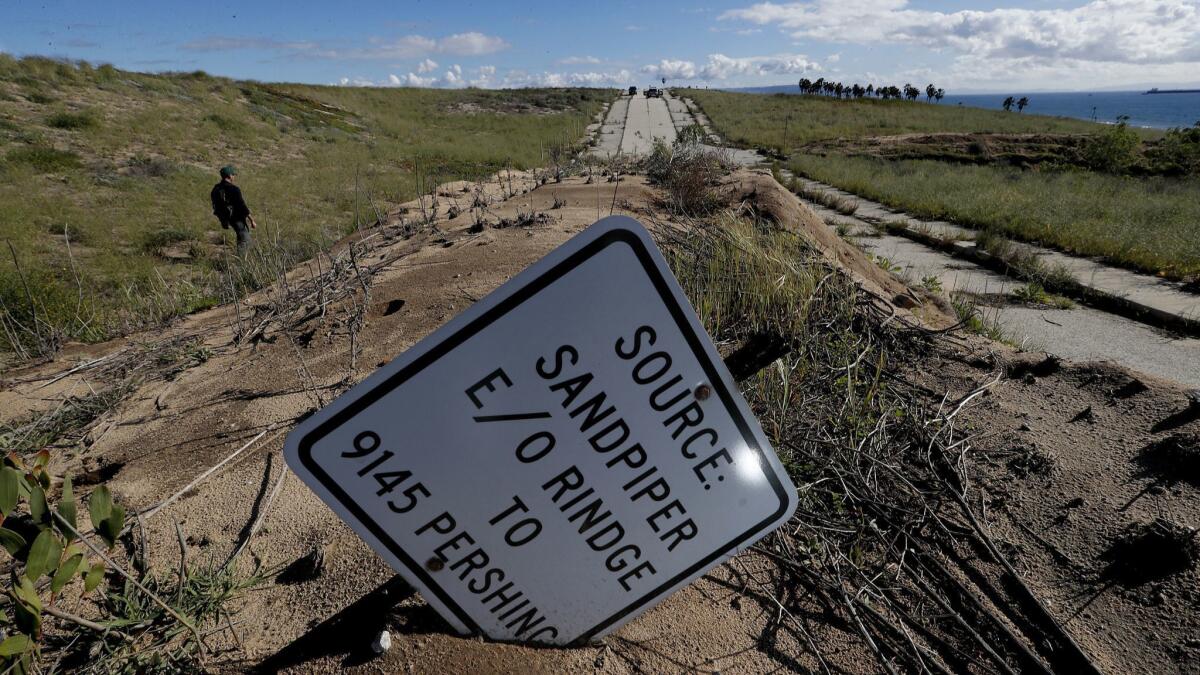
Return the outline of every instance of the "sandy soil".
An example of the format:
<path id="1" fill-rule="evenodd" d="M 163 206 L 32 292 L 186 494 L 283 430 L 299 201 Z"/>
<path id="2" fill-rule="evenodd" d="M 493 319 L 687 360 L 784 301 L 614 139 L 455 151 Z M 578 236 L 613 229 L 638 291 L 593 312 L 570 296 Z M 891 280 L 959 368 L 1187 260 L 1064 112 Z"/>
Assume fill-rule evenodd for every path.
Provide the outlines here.
<path id="1" fill-rule="evenodd" d="M 627 178 L 616 184 L 571 178 L 490 206 L 490 223 L 533 210 L 549 216 L 533 226 L 474 229 L 466 214 L 410 238 L 376 236 L 361 261 L 383 266 L 371 285 L 369 318 L 358 338 L 363 350 L 352 371 L 345 307 L 331 307 L 327 318 L 237 349 L 231 345 L 235 308 L 218 308 L 170 327 L 169 333 L 201 333 L 214 353 L 211 359 L 166 381 L 148 381 L 93 431 L 85 455 L 56 458 L 58 471 L 89 470 L 108 479 L 119 500 L 135 510 L 154 505 L 264 431 L 265 435 L 243 455 L 145 522 L 150 564 L 168 569 L 178 562 L 174 523 L 186 533 L 194 558 L 224 561 L 263 508 L 282 472 L 281 443 L 291 424 L 392 358 L 614 206 L 641 219 L 667 219 L 640 178 Z M 913 367 L 913 377 L 934 391 L 960 395 L 1005 369 L 1008 373 L 967 416 L 978 430 L 972 459 L 985 469 L 983 512 L 1029 580 L 1099 663 L 1113 671 L 1195 671 L 1200 651 L 1195 571 L 1139 584 L 1112 582 L 1101 562 L 1126 524 L 1160 515 L 1189 526 L 1200 524 L 1198 478 L 1147 473 L 1140 459 L 1149 441 L 1200 427 L 1179 389 L 1145 377 L 1138 393 L 1123 397 L 1126 375 L 1109 366 L 1061 364 L 1052 370 L 1015 366 L 1031 359 L 976 338 L 955 339 L 940 347 L 936 362 Z M 749 672 L 815 670 L 807 640 L 819 641 L 832 666 L 847 672 L 875 672 L 878 665 L 847 627 L 824 621 L 815 609 L 806 621 L 808 636 L 779 624 L 773 565 L 751 553 L 724 565 L 597 645 L 571 649 L 529 648 L 458 637 L 301 483 L 289 475 L 239 565 L 287 565 L 317 549 L 325 551 L 325 570 L 316 580 L 270 583 L 247 596 L 237 617 L 243 652 L 225 633 L 214 638 L 227 650 L 221 668 L 327 672 L 340 669 L 391 672 Z M 848 245 L 764 174 L 741 173 L 728 186 L 767 216 L 808 236 L 871 291 L 898 304 L 897 312 L 942 328 L 950 316 L 936 299 L 909 290 Z M 9 373 L 0 395 L 5 420 L 51 405 L 64 393 L 88 387 L 88 370 L 43 387 L 46 376 L 126 347 L 124 341 L 69 349 L 56 362 Z M 387 655 L 373 660 L 366 647 L 382 626 L 392 631 L 394 646 Z M 495 182 L 487 188 L 494 199 L 503 187 Z"/>
<path id="2" fill-rule="evenodd" d="M 1105 363 L 1062 363 L 1043 354 L 1018 354 L 980 344 L 933 363 L 923 379 L 931 385 L 960 392 L 1001 369 L 1011 375 L 987 391 L 987 396 L 964 414 L 976 434 L 969 458 L 983 471 L 977 498 L 994 536 L 1003 542 L 1022 574 L 1055 615 L 1105 672 L 1200 672 L 1200 576 L 1195 568 L 1171 574 L 1155 567 L 1168 552 L 1141 541 L 1129 552 L 1118 544 L 1131 528 L 1162 518 L 1195 531 L 1200 521 L 1200 406 L 1190 406 L 1186 391 L 1177 385 Z M 1192 439 L 1192 462 L 1163 458 L 1154 444 L 1181 434 Z"/>

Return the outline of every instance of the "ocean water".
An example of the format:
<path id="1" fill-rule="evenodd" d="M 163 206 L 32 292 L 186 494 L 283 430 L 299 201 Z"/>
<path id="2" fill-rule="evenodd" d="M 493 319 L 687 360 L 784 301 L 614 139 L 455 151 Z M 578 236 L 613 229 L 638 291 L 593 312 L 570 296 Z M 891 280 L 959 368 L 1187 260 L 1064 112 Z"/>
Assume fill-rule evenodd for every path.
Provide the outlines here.
<path id="1" fill-rule="evenodd" d="M 1155 128 L 1188 127 L 1200 121 L 1200 93 L 1161 94 L 1149 95 L 1139 92 L 1103 92 L 1039 93 L 1025 94 L 1031 101 L 1025 113 L 1068 117 L 1115 124 L 1118 115 L 1129 115 L 1129 125 Z M 941 105 L 962 103 L 962 105 L 999 110 L 1006 95 L 954 95 L 948 92 Z"/>
<path id="2" fill-rule="evenodd" d="M 1114 124 L 1118 115 L 1128 115 L 1132 126 L 1156 128 L 1189 127 L 1200 121 L 1200 93 L 1146 95 L 1141 91 L 1121 91 L 1117 92 L 1013 93 L 1014 97 L 1028 96 L 1030 104 L 1026 109 L 1026 113 L 1068 117 Z M 990 109 L 999 109 L 1007 94 L 987 94 L 957 95 L 949 91 L 940 105 L 961 105 Z M 799 94 L 795 85 L 742 88 L 729 90 L 747 93 L 778 94 Z M 923 94 L 919 101 L 925 101 Z"/>

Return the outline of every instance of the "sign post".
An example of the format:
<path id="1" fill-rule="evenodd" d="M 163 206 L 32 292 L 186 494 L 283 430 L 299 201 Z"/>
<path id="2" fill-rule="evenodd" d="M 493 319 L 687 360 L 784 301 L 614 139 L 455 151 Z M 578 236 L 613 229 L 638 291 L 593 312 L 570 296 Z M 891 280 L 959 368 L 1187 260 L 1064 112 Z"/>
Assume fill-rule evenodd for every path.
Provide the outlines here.
<path id="1" fill-rule="evenodd" d="M 632 218 L 618 216 L 602 219 L 487 296 L 300 425 L 287 437 L 286 456 L 291 468 L 430 603 L 456 630 L 497 639 L 563 645 L 599 637 L 615 629 L 784 523 L 796 508 L 795 489 L 646 230 Z"/>

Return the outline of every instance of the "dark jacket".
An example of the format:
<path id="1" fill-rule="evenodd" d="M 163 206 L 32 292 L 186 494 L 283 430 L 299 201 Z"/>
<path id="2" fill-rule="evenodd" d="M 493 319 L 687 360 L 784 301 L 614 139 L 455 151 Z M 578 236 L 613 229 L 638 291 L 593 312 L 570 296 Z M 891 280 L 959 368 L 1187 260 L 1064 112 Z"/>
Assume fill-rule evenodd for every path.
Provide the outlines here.
<path id="1" fill-rule="evenodd" d="M 214 214 L 225 228 L 235 222 L 244 222 L 251 213 L 245 203 L 240 190 L 235 184 L 222 181 L 215 185 L 210 194 Z"/>

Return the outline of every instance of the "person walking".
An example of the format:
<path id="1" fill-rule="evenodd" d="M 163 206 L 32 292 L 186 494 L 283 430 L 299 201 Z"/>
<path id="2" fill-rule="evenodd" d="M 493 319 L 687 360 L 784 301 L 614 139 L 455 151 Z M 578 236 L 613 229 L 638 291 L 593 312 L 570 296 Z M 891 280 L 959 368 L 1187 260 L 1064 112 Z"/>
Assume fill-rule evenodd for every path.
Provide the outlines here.
<path id="1" fill-rule="evenodd" d="M 229 164 L 219 170 L 221 180 L 213 188 L 210 194 L 214 214 L 218 219 L 224 229 L 234 229 L 236 237 L 237 256 L 242 256 L 250 243 L 250 230 L 256 228 L 256 224 L 244 200 L 240 189 L 236 184 L 237 168 Z"/>

